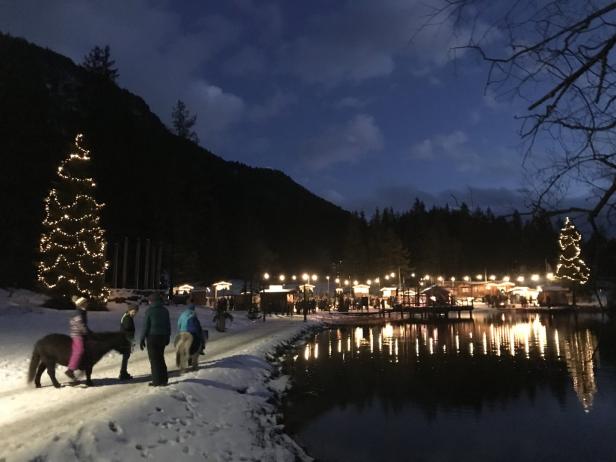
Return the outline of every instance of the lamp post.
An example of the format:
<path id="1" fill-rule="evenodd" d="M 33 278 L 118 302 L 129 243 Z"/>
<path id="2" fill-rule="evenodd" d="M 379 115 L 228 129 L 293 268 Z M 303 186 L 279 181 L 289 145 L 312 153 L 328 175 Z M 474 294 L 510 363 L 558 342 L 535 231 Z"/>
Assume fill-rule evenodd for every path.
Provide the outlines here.
<path id="1" fill-rule="evenodd" d="M 307 294 L 307 284 L 309 280 L 309 276 L 306 272 L 302 275 L 302 279 L 304 283 L 303 288 L 304 299 L 303 302 L 303 319 L 305 323 L 307 320 L 308 305 Z"/>
<path id="2" fill-rule="evenodd" d="M 470 294 L 471 300 L 473 297 L 473 289 L 472 282 L 470 276 L 466 275 L 463 278 L 464 281 L 470 285 Z"/>
<path id="3" fill-rule="evenodd" d="M 326 276 L 327 284 L 327 299 L 329 305 L 330 293 L 330 276 L 328 275 Z"/>
<path id="4" fill-rule="evenodd" d="M 334 308 L 338 307 L 339 310 L 339 306 L 337 304 L 339 301 L 338 290 L 337 292 L 338 287 L 339 286 L 341 281 L 339 277 L 336 277 L 334 281 L 335 285 L 334 304 Z"/>
<path id="5" fill-rule="evenodd" d="M 262 319 L 264 323 L 266 320 L 266 304 L 264 303 L 263 296 L 265 293 L 265 284 L 263 284 L 262 292 L 261 297 L 262 315 Z M 269 273 L 265 272 L 263 275 L 263 279 L 266 283 L 269 281 L 270 277 Z"/>

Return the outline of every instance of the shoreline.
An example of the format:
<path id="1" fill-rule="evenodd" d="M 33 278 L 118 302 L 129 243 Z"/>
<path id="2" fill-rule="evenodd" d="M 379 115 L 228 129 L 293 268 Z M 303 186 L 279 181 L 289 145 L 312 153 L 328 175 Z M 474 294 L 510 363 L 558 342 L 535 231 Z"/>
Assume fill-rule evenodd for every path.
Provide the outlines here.
<path id="1" fill-rule="evenodd" d="M 567 314 L 609 314 L 611 310 L 597 306 L 559 307 L 497 307 L 479 306 L 469 313 L 464 313 L 461 317 L 453 316 L 443 316 L 431 315 L 420 317 L 416 313 L 410 316 L 408 310 L 401 316 L 400 311 L 386 312 L 384 316 L 375 311 L 346 312 L 342 313 L 334 312 L 323 312 L 313 315 L 312 319 L 317 320 L 329 327 L 339 327 L 353 325 L 383 325 L 389 323 L 395 324 L 404 323 L 438 323 L 445 322 L 454 323 L 472 322 L 474 313 L 480 314 L 493 313 L 540 314 L 550 314 L 554 315 Z"/>
<path id="2" fill-rule="evenodd" d="M 175 364 L 175 349 L 167 347 L 166 359 L 170 374 L 170 386 L 158 389 L 148 388 L 149 366 L 145 352 L 135 350 L 128 366 L 135 379 L 124 383 L 116 379 L 120 358 L 116 353 L 109 353 L 93 371 L 94 386 L 52 388 L 46 376 L 41 390 L 14 382 L 0 396 L 0 462 L 35 460 L 170 460 L 221 460 L 308 461 L 314 460 L 284 431 L 280 404 L 290 378 L 281 374 L 281 357 L 323 325 L 311 319 L 305 324 L 300 318 L 272 317 L 266 323 L 249 321 L 237 311 L 237 318 L 226 333 L 216 332 L 210 319 L 206 318 L 203 323 L 211 335 L 198 371 L 177 375 Z M 11 355 L 0 366 L 15 379 L 22 375 L 31 351 L 31 346 L 38 336 L 65 325 L 67 313 L 30 306 L 17 307 L 5 305 L 0 308 L 3 323 L 0 327 L 0 349 Z M 116 324 L 119 312 L 100 312 L 91 320 L 97 330 Z M 176 317 L 184 307 L 171 307 L 172 318 Z M 15 325 L 29 325 L 28 329 L 14 330 Z M 58 376 L 64 368 L 58 367 Z"/>

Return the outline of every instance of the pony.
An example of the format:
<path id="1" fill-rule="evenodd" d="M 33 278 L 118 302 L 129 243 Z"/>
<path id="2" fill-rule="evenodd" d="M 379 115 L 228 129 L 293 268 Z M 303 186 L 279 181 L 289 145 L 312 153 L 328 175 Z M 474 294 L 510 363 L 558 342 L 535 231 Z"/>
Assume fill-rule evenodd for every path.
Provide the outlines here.
<path id="1" fill-rule="evenodd" d="M 61 334 L 50 334 L 37 341 L 34 347 L 30 363 L 28 375 L 28 383 L 34 381 L 37 388 L 41 387 L 41 377 L 46 368 L 54 387 L 58 388 L 62 387 L 55 377 L 55 370 L 56 364 L 67 366 L 71 353 L 72 341 L 69 336 Z M 85 351 L 78 368 L 86 372 L 86 386 L 92 386 L 91 374 L 94 365 L 109 351 L 114 350 L 121 354 L 130 352 L 132 348 L 132 343 L 123 332 L 101 332 L 89 334 L 86 338 L 85 345 Z"/>
<path id="2" fill-rule="evenodd" d="M 193 344 L 194 340 L 194 335 L 188 332 L 181 332 L 177 334 L 174 340 L 174 345 L 176 349 L 176 366 L 180 369 L 180 373 L 185 372 L 190 368 L 194 371 L 197 370 L 200 352 L 204 349 L 208 339 L 208 330 L 203 330 L 203 345 L 199 345 Z"/>

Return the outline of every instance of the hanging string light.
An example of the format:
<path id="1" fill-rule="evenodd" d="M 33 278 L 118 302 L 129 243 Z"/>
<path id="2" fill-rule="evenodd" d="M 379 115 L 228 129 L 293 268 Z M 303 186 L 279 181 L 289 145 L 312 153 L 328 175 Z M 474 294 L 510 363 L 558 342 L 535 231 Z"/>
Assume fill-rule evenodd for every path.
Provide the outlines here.
<path id="1" fill-rule="evenodd" d="M 59 182 L 56 188 L 52 188 L 44 201 L 45 217 L 42 223 L 44 230 L 41 237 L 39 247 L 41 258 L 38 267 L 38 277 L 40 284 L 56 295 L 67 297 L 77 296 L 102 301 L 106 300 L 107 291 L 104 285 L 104 278 L 107 267 L 104 231 L 100 225 L 100 212 L 104 204 L 98 204 L 94 198 L 95 181 L 88 175 L 90 158 L 89 151 L 82 147 L 83 137 L 80 133 L 75 139 L 73 151 L 61 163 L 57 170 Z"/>

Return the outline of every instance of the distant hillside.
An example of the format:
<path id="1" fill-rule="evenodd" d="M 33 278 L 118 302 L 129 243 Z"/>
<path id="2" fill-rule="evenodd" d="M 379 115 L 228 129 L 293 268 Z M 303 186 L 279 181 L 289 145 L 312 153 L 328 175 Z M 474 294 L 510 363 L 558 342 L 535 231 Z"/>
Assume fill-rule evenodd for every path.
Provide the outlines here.
<path id="1" fill-rule="evenodd" d="M 344 233 L 353 215 L 314 195 L 279 171 L 254 168 L 221 159 L 210 152 L 170 133 L 142 99 L 86 71 L 64 56 L 19 39 L 0 34 L 0 259 L 0 284 L 32 284 L 43 208 L 43 200 L 53 180 L 58 163 L 66 154 L 76 133 L 83 132 L 91 151 L 98 188 L 98 200 L 106 203 L 102 219 L 110 242 L 118 242 L 123 236 L 147 238 L 162 242 L 165 247 L 164 268 L 173 267 L 176 279 L 207 279 L 212 277 L 249 276 L 264 270 L 325 269 L 338 257 Z"/>

